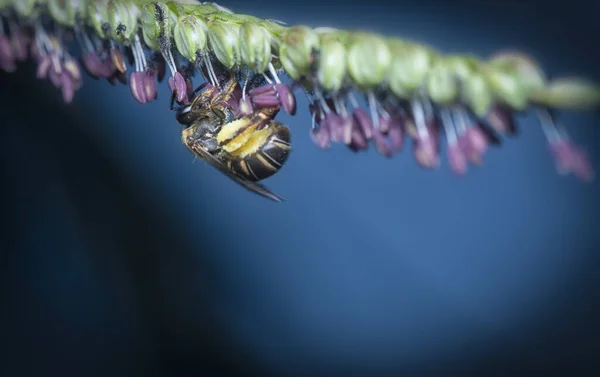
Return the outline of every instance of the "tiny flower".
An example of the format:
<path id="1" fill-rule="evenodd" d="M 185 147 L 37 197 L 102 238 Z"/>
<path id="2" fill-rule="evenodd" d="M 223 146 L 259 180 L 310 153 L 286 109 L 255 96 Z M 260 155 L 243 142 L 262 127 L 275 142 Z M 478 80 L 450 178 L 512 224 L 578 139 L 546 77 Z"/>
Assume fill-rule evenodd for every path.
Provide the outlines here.
<path id="1" fill-rule="evenodd" d="M 76 89 L 76 84 L 71 76 L 65 71 L 59 76 L 60 82 L 60 86 L 63 96 L 63 100 L 67 103 L 71 102 L 74 96 Z"/>
<path id="2" fill-rule="evenodd" d="M 45 55 L 39 59 L 36 71 L 36 77 L 39 79 L 44 79 L 48 77 L 48 73 L 50 69 L 51 61 L 49 56 Z"/>
<path id="3" fill-rule="evenodd" d="M 273 107 L 280 106 L 288 113 L 292 115 L 296 114 L 296 100 L 294 94 L 288 86 L 282 83 L 269 83 L 253 89 L 248 92 L 254 105 L 261 107 Z"/>
<path id="4" fill-rule="evenodd" d="M 403 119 L 399 118 L 392 118 L 390 122 L 389 131 L 388 129 L 387 133 L 389 140 L 393 153 L 399 153 L 402 149 L 403 144 L 404 140 Z"/>
<path id="5" fill-rule="evenodd" d="M 515 135 L 517 133 L 517 129 L 515 124 L 514 117 L 511 110 L 505 107 L 499 106 L 495 106 L 491 108 L 486 117 L 486 120 L 488 124 L 492 129 L 500 134 L 507 134 L 511 136 Z"/>
<path id="6" fill-rule="evenodd" d="M 115 67 L 118 71 L 123 73 L 126 72 L 127 68 L 125 62 L 125 57 L 123 53 L 119 47 L 117 46 L 113 46 L 110 50 L 110 54 L 112 62 Z"/>
<path id="7" fill-rule="evenodd" d="M 280 83 L 276 83 L 274 86 L 278 96 L 280 103 L 284 110 L 291 115 L 295 115 L 296 111 L 296 100 L 294 95 L 291 90 L 287 85 Z"/>
<path id="8" fill-rule="evenodd" d="M 27 59 L 28 51 L 28 41 L 27 37 L 21 28 L 16 27 L 12 29 L 11 42 L 14 54 L 15 59 L 18 61 L 24 61 Z"/>
<path id="9" fill-rule="evenodd" d="M 269 93 L 265 94 L 256 96 L 252 96 L 252 100 L 253 104 L 259 107 L 276 107 L 280 105 L 280 101 L 275 92 L 271 93 L 273 94 Z"/>
<path id="10" fill-rule="evenodd" d="M 145 86 L 145 72 L 133 72 L 130 74 L 129 83 L 130 89 L 134 97 L 139 103 L 143 104 L 149 101 L 148 100 L 144 86 Z"/>
<path id="11" fill-rule="evenodd" d="M 65 71 L 69 74 L 76 84 L 82 81 L 81 71 L 78 64 L 77 65 L 77 61 L 70 56 L 69 56 L 64 59 L 63 63 L 63 67 Z"/>
<path id="12" fill-rule="evenodd" d="M 559 138 L 550 142 L 549 147 L 552 155 L 553 155 L 559 173 L 564 174 L 572 173 L 580 179 L 588 181 L 592 180 L 594 176 L 593 170 L 585 152 L 575 145 L 569 140 L 565 138 Z"/>
<path id="13" fill-rule="evenodd" d="M 155 76 L 155 72 L 151 70 L 146 70 L 144 77 L 143 86 L 147 101 L 155 100 L 157 97 L 157 85 Z"/>
<path id="14" fill-rule="evenodd" d="M 367 150 L 369 146 L 369 142 L 359 126 L 356 124 L 356 120 L 353 118 L 354 126 L 352 132 L 351 142 L 347 145 L 350 149 L 356 152 L 363 150 Z"/>
<path id="15" fill-rule="evenodd" d="M 239 100 L 238 110 L 236 113 L 235 117 L 238 118 L 242 116 L 248 115 L 252 114 L 254 110 L 251 99 L 249 96 L 244 96 Z"/>
<path id="16" fill-rule="evenodd" d="M 311 114 L 313 121 L 313 126 L 310 131 L 310 135 L 315 144 L 321 148 L 329 148 L 331 139 L 331 134 L 329 129 L 327 123 L 323 123 L 322 109 L 314 104 L 309 104 L 309 111 Z"/>
<path id="17" fill-rule="evenodd" d="M 53 85 L 58 88 L 60 88 L 62 84 L 62 80 L 61 75 L 62 77 L 62 70 L 60 73 L 53 69 L 50 69 L 48 73 L 48 77 Z"/>
<path id="18" fill-rule="evenodd" d="M 469 162 L 476 164 L 481 164 L 483 155 L 484 155 L 488 148 L 488 139 L 484 132 L 477 126 L 472 126 L 467 128 L 463 134 L 459 136 L 459 143 Z"/>
<path id="19" fill-rule="evenodd" d="M 320 123 L 325 125 L 329 129 L 331 140 L 334 142 L 340 142 L 344 141 L 344 135 L 346 123 L 342 117 L 332 111 L 323 112 L 322 119 Z M 351 135 L 350 133 L 348 139 Z"/>
<path id="20" fill-rule="evenodd" d="M 373 133 L 373 140 L 376 148 L 379 153 L 384 156 L 390 158 L 394 154 L 393 150 L 388 142 L 388 139 L 383 135 L 379 129 L 375 129 Z"/>
<path id="21" fill-rule="evenodd" d="M 439 166 L 439 157 L 437 149 L 437 141 L 430 136 L 415 140 L 413 148 L 413 153 L 415 158 L 419 165 L 425 168 L 435 168 Z"/>
<path id="22" fill-rule="evenodd" d="M 176 97 L 176 101 L 179 103 L 185 103 L 189 102 L 187 94 L 187 90 L 188 88 L 186 80 L 180 72 L 175 72 L 174 76 L 170 77 L 168 81 L 169 86 L 172 92 L 174 92 Z"/>
<path id="23" fill-rule="evenodd" d="M 366 138 L 369 140 L 373 137 L 373 127 L 372 122 L 370 117 L 365 110 L 361 108 L 354 109 L 353 115 Z"/>
<path id="24" fill-rule="evenodd" d="M 464 175 L 467 171 L 467 163 L 465 155 L 461 146 L 457 143 L 453 143 L 448 145 L 447 156 L 451 170 L 458 175 Z"/>
<path id="25" fill-rule="evenodd" d="M 16 69 L 14 53 L 11 46 L 10 41 L 6 35 L 0 35 L 0 68 L 7 72 L 12 72 Z"/>
<path id="26" fill-rule="evenodd" d="M 310 133 L 311 138 L 317 146 L 323 149 L 330 147 L 330 140 L 331 140 L 329 131 L 327 127 L 320 126 L 317 128 L 311 128 Z"/>
<path id="27" fill-rule="evenodd" d="M 96 78 L 101 76 L 103 62 L 102 62 L 95 52 L 89 52 L 83 54 L 80 59 L 84 68 L 91 77 Z"/>
<path id="28" fill-rule="evenodd" d="M 107 76 L 107 81 L 112 85 L 116 85 L 117 82 L 120 82 L 122 84 L 127 84 L 127 77 L 125 73 L 117 70 L 115 70 L 108 78 Z"/>

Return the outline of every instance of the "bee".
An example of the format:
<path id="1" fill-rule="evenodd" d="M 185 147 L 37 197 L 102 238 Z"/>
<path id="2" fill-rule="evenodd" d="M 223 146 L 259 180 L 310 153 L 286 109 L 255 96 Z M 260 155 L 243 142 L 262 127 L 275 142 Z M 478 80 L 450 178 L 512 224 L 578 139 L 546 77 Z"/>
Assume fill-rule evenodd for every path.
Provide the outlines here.
<path id="1" fill-rule="evenodd" d="M 182 142 L 193 154 L 216 168 L 237 183 L 249 190 L 279 203 L 283 199 L 258 182 L 271 176 L 280 170 L 286 161 L 291 150 L 291 134 L 287 127 L 274 119 L 279 111 L 279 107 L 261 108 L 236 120 L 231 103 L 238 103 L 241 93 L 238 82 L 232 77 L 220 88 L 212 86 L 199 92 L 189 105 L 177 109 L 177 121 L 184 126 L 182 133 Z"/>

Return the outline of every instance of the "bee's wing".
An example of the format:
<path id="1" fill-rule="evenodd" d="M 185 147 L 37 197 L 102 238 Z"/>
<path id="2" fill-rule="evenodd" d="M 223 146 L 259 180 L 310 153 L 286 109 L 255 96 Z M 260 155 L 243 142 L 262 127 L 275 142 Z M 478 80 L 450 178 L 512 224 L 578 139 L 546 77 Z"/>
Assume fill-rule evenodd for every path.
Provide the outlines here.
<path id="1" fill-rule="evenodd" d="M 200 144 L 194 143 L 189 146 L 196 155 L 207 162 L 237 183 L 249 190 L 262 196 L 277 202 L 282 202 L 284 199 L 271 191 L 263 185 L 259 183 L 251 181 L 236 173 L 228 169 L 224 164 L 211 154 L 202 148 Z"/>

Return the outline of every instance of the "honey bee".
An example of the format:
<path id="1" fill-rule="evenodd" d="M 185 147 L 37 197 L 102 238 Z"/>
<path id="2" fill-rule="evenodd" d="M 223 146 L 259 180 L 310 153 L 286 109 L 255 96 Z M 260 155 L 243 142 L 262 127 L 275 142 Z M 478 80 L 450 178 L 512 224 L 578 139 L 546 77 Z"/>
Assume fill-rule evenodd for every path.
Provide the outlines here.
<path id="1" fill-rule="evenodd" d="M 182 132 L 182 142 L 191 152 L 217 169 L 248 190 L 278 202 L 284 201 L 283 199 L 258 182 L 278 172 L 286 161 L 291 150 L 291 136 L 288 128 L 273 119 L 279 111 L 279 107 L 261 108 L 248 115 L 235 120 L 234 111 L 229 103 L 233 101 L 238 102 L 240 92 L 238 81 L 232 78 L 225 83 L 222 88 L 211 87 L 198 93 L 189 105 L 177 109 L 177 122 L 185 126 Z"/>

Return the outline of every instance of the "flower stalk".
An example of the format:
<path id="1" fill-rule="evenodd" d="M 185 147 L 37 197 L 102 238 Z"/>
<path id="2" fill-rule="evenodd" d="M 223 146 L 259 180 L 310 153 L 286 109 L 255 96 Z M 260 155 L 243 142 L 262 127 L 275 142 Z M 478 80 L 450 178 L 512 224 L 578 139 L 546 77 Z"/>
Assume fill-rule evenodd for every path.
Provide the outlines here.
<path id="1" fill-rule="evenodd" d="M 30 58 L 37 61 L 37 77 L 48 79 L 61 90 L 65 101 L 69 103 L 82 83 L 80 64 L 92 78 L 128 84 L 133 96 L 141 105 L 157 99 L 157 82 L 161 81 L 168 66 L 168 83 L 173 93 L 173 100 L 182 105 L 188 105 L 195 95 L 193 81 L 199 74 L 206 84 L 219 89 L 231 74 L 239 79 L 242 88 L 239 103 L 232 104 L 236 117 L 251 114 L 256 108 L 278 106 L 293 116 L 297 110 L 295 92 L 304 92 L 310 101 L 308 111 L 312 118 L 311 137 L 320 148 L 327 148 L 333 143 L 342 143 L 354 151 L 367 150 L 371 144 L 384 156 L 390 157 L 400 152 L 407 139 L 412 140 L 414 159 L 425 168 L 439 167 L 441 148 L 445 148 L 448 164 L 457 175 L 465 174 L 469 165 L 480 165 L 489 146 L 499 145 L 502 135 L 516 135 L 514 114 L 535 109 L 559 170 L 572 173 L 583 179 L 591 179 L 593 173 L 584 153 L 574 145 L 556 118 L 561 110 L 592 110 L 600 107 L 600 87 L 581 78 L 562 77 L 550 80 L 536 61 L 519 51 L 503 51 L 484 59 L 471 55 L 444 54 L 422 43 L 367 32 L 303 26 L 285 26 L 278 22 L 236 13 L 215 3 L 202 3 L 192 0 L 164 1 L 130 0 L 0 0 L 0 69 L 12 73 L 20 61 Z M 79 45 L 79 61 L 70 54 L 71 38 Z"/>

